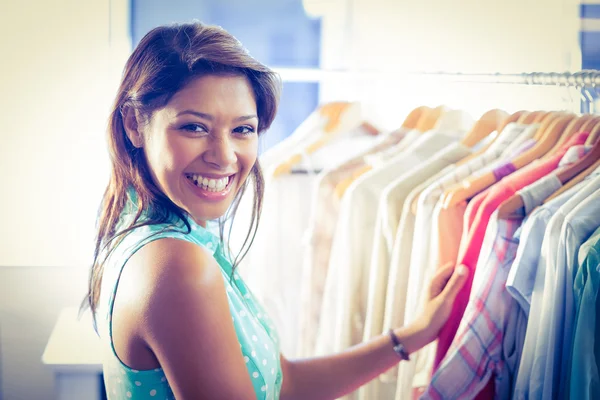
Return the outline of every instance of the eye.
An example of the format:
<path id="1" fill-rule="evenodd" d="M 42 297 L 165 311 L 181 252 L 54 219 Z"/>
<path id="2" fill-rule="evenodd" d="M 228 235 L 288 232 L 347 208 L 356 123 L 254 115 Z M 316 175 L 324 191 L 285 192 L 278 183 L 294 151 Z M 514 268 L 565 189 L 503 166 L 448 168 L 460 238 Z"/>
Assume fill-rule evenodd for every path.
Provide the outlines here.
<path id="1" fill-rule="evenodd" d="M 184 130 L 184 131 L 201 133 L 203 132 L 207 132 L 207 128 L 202 125 L 193 123 L 192 124 L 188 124 L 181 127 L 180 129 Z"/>
<path id="2" fill-rule="evenodd" d="M 247 125 L 249 126 L 241 126 L 234 129 L 234 132 L 239 134 L 243 136 L 248 136 L 253 134 L 256 130 L 254 127 Z"/>

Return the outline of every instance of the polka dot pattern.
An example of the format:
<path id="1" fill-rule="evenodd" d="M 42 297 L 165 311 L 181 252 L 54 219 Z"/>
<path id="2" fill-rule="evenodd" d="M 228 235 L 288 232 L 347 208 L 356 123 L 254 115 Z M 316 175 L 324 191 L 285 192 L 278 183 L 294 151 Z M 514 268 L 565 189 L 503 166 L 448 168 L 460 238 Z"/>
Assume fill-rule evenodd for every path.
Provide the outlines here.
<path id="1" fill-rule="evenodd" d="M 282 380 L 282 374 L 279 358 L 279 339 L 267 314 L 257 301 L 237 272 L 233 273 L 231 263 L 224 254 L 218 236 L 189 219 L 192 231 L 187 235 L 183 226 L 182 232 L 164 231 L 165 225 L 157 225 L 135 229 L 118 245 L 105 267 L 97 318 L 99 333 L 103 343 L 105 356 L 103 366 L 104 378 L 107 391 L 108 400 L 131 398 L 138 400 L 153 399 L 175 399 L 163 370 L 159 368 L 147 370 L 134 370 L 122 363 L 115 353 L 111 338 L 112 330 L 111 323 L 114 298 L 122 266 L 133 253 L 150 241 L 165 237 L 174 237 L 192 242 L 204 247 L 211 252 L 221 267 L 233 323 L 243 355 L 243 360 L 248 370 L 257 398 L 262 400 L 279 398 Z"/>

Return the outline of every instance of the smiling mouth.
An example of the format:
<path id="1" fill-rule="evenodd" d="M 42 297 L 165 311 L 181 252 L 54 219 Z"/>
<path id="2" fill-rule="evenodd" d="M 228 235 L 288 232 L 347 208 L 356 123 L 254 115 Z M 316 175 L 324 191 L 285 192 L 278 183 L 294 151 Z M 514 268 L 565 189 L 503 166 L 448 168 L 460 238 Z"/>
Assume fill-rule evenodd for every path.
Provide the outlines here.
<path id="1" fill-rule="evenodd" d="M 185 174 L 186 178 L 192 182 L 196 186 L 206 191 L 213 192 L 221 192 L 227 189 L 233 180 L 235 174 L 224 178 L 216 179 L 208 178 L 198 174 Z"/>

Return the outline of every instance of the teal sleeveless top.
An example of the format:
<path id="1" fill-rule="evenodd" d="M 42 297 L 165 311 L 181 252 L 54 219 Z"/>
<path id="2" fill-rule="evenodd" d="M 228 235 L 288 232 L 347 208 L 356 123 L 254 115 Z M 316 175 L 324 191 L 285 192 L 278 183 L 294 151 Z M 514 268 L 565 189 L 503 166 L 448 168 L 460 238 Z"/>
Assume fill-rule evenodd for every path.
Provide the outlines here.
<path id="1" fill-rule="evenodd" d="M 121 273 L 128 259 L 138 250 L 152 241 L 162 238 L 174 238 L 191 242 L 210 251 L 220 266 L 227 293 L 230 313 L 248 371 L 257 399 L 278 399 L 282 382 L 282 373 L 280 364 L 279 339 L 271 321 L 237 272 L 232 272 L 232 265 L 226 256 L 219 238 L 213 233 L 194 222 L 192 218 L 187 219 L 192 228 L 190 234 L 184 233 L 188 230 L 183 222 L 139 227 L 128 233 L 113 251 L 105 264 L 99 302 L 96 314 L 96 328 L 101 341 L 103 356 L 103 375 L 108 400 L 127 399 L 141 400 L 150 399 L 175 399 L 164 372 L 161 368 L 149 370 L 135 370 L 124 364 L 117 355 L 112 341 L 112 311 Z M 120 226 L 135 215 L 135 195 L 130 191 L 130 199 L 121 219 Z M 210 360 L 205 360 L 206 368 L 210 368 Z M 172 327 L 177 330 L 185 327 Z"/>

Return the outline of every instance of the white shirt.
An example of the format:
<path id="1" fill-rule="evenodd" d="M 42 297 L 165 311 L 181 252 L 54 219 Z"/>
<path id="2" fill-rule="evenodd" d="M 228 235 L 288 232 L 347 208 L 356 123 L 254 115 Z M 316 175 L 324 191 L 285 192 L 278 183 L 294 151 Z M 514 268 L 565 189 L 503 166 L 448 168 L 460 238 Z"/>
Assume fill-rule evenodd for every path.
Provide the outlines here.
<path id="1" fill-rule="evenodd" d="M 388 283 L 385 300 L 385 313 L 383 330 L 401 326 L 416 315 L 413 307 L 418 307 L 418 298 L 422 290 L 424 271 L 437 268 L 435 255 L 437 248 L 437 234 L 432 235 L 432 225 L 431 214 L 436 203 L 445 190 L 474 172 L 479 170 L 498 158 L 502 153 L 525 129 L 526 125 L 509 124 L 485 152 L 462 165 L 458 167 L 451 166 L 425 188 L 418 188 L 407 197 L 411 200 L 405 201 L 392 252 Z M 410 369 L 406 369 L 402 379 L 408 383 L 396 389 L 410 394 L 414 372 Z M 395 368 L 386 372 L 394 387 L 399 371 Z M 415 195 L 419 197 L 416 217 L 412 214 L 411 205 Z M 402 205 L 391 198 L 387 205 L 391 209 Z M 372 262 L 371 271 L 382 269 Z M 393 391 L 393 388 L 387 388 L 386 392 Z M 411 363 L 415 361 L 411 356 Z"/>
<path id="2" fill-rule="evenodd" d="M 279 333 L 282 351 L 292 357 L 296 355 L 300 329 L 298 316 L 302 307 L 301 282 L 303 275 L 303 257 L 311 207 L 310 199 L 318 176 L 312 168 L 318 164 L 325 168 L 330 167 L 361 151 L 377 138 L 360 134 L 360 129 L 355 129 L 357 134 L 331 142 L 313 155 L 308 155 L 298 164 L 298 168 L 307 170 L 308 174 L 286 174 L 276 177 L 271 174 L 276 164 L 265 170 L 265 189 L 261 219 L 255 238 L 241 271 L 246 281 L 261 303 L 269 313 Z M 251 210 L 252 192 L 251 187 L 245 195 L 245 212 L 245 219 L 236 217 L 234 232 L 238 235 L 246 234 Z"/>
<path id="3" fill-rule="evenodd" d="M 399 172 L 414 168 L 440 150 L 458 139 L 457 134 L 445 134 L 441 132 L 428 132 L 421 135 L 419 144 L 398 155 L 381 167 L 366 173 L 357 179 L 346 191 L 342 199 L 339 218 L 332 248 L 327 276 L 316 350 L 318 355 L 340 351 L 362 341 L 367 296 L 366 271 L 370 262 L 372 240 L 376 215 L 376 208 L 380 194 L 388 183 L 398 176 Z"/>
<path id="4" fill-rule="evenodd" d="M 454 143 L 439 151 L 428 160 L 412 169 L 407 173 L 403 174 L 384 189 L 380 199 L 377 222 L 380 226 L 376 227 L 370 266 L 367 265 L 364 273 L 368 280 L 368 295 L 367 302 L 361 306 L 365 308 L 364 319 L 364 331 L 363 336 L 366 341 L 375 334 L 380 334 L 381 331 L 371 332 L 371 327 L 376 324 L 381 325 L 383 317 L 383 307 L 385 303 L 388 259 L 388 249 L 381 248 L 384 244 L 382 239 L 377 233 L 382 231 L 381 224 L 391 224 L 395 228 L 397 219 L 395 215 L 400 213 L 394 212 L 397 207 L 402 207 L 407 194 L 420 183 L 435 175 L 448 166 L 471 154 L 471 150 L 460 143 Z M 375 384 L 361 388 L 359 398 L 369 399 L 378 397 L 377 394 L 369 393 Z M 393 218 L 388 218 L 388 214 L 393 214 Z"/>
<path id="5" fill-rule="evenodd" d="M 559 348 L 554 347 L 563 340 L 563 334 L 570 335 L 570 326 L 563 332 L 560 323 L 572 321 L 572 293 L 573 283 L 571 274 L 576 262 L 577 249 L 571 248 L 575 244 L 584 242 L 581 238 L 589 228 L 590 223 L 579 224 L 578 214 L 594 211 L 599 225 L 600 210 L 595 209 L 600 206 L 597 192 L 592 198 L 595 202 L 584 201 L 600 189 L 600 176 L 597 176 L 586 182 L 584 186 L 559 208 L 555 212 L 544 232 L 532 295 L 527 331 L 515 391 L 515 399 L 541 398 L 548 399 L 557 398 L 559 391 L 559 383 L 560 375 L 554 375 L 560 371 L 560 365 L 563 355 Z M 562 294 L 553 289 L 563 288 Z M 571 271 L 568 278 L 566 275 L 567 271 Z M 554 310 L 549 307 L 560 307 Z"/>

